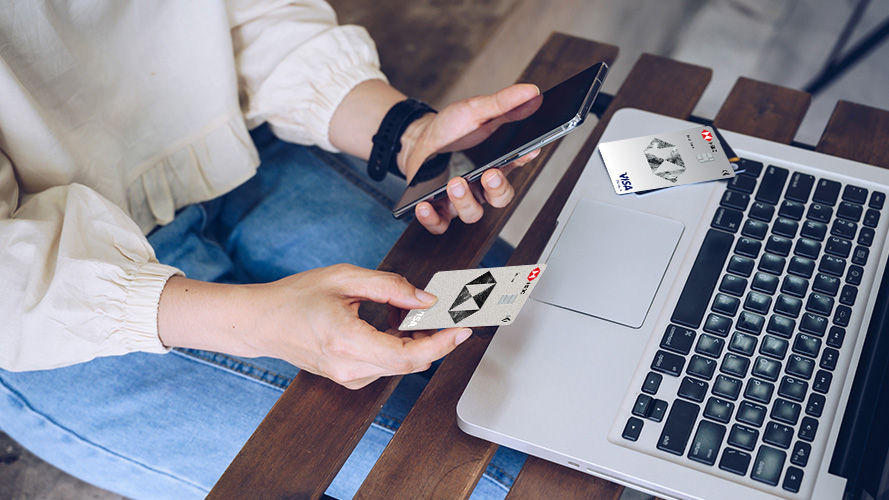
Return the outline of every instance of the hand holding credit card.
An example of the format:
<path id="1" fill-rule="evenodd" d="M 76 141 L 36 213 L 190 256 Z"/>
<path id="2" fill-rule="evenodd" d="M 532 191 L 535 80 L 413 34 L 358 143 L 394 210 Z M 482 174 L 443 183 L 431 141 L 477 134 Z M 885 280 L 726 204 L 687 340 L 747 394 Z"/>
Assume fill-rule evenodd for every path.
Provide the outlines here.
<path id="1" fill-rule="evenodd" d="M 402 331 L 436 329 L 456 327 L 476 327 L 505 325 L 513 322 L 545 269 L 545 264 L 524 265 L 495 268 L 445 271 L 435 273 L 425 290 L 437 296 L 438 300 L 434 305 L 426 309 L 415 309 L 410 311 L 399 327 Z"/>
<path id="2" fill-rule="evenodd" d="M 684 130 L 608 142 L 599 145 L 599 150 L 615 191 L 619 194 L 644 191 L 700 182 L 734 177 L 735 173 L 728 155 L 734 159 L 734 153 L 720 140 L 720 136 L 713 127 L 699 126 Z"/>

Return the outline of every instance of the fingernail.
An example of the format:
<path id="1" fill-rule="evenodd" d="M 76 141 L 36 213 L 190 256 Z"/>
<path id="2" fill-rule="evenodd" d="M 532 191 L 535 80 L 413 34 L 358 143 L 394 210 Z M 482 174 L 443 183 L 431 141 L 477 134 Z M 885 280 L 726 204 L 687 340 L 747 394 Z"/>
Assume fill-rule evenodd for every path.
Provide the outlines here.
<path id="1" fill-rule="evenodd" d="M 490 177 L 487 181 L 486 183 L 488 187 L 492 188 L 496 188 L 500 186 L 502 182 L 502 179 L 500 174 L 495 174 Z"/>
<path id="2" fill-rule="evenodd" d="M 425 217 L 431 214 L 430 209 L 427 205 L 419 205 L 417 208 L 418 214 L 424 217 Z"/>
<path id="3" fill-rule="evenodd" d="M 472 334 L 472 330 L 468 329 L 463 329 L 456 334 L 455 341 L 456 345 L 459 345 L 469 338 Z"/>
<path id="4" fill-rule="evenodd" d="M 455 183 L 452 187 L 451 189 L 453 194 L 458 197 L 462 197 L 465 195 L 466 191 L 464 185 L 461 183 Z"/>
<path id="5" fill-rule="evenodd" d="M 436 296 L 423 290 L 418 288 L 415 292 L 416 297 L 421 301 L 429 304 L 433 303 L 437 300 Z"/>

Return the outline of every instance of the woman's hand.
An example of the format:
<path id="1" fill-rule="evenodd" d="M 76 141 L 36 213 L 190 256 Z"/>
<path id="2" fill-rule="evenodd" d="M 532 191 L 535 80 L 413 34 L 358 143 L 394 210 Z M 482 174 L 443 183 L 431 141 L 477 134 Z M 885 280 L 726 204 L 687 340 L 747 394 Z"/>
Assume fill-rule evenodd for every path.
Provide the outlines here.
<path id="1" fill-rule="evenodd" d="M 413 336 L 403 336 L 397 329 L 397 323 L 405 310 L 429 307 L 436 302 L 434 296 L 415 287 L 398 275 L 342 264 L 300 273 L 272 283 L 257 285 L 228 285 L 199 282 L 180 277 L 170 278 L 161 297 L 158 316 L 159 335 L 166 346 L 213 350 L 246 357 L 269 356 L 283 359 L 302 369 L 328 378 L 350 389 L 360 388 L 383 376 L 423 371 L 469 337 L 471 330 L 455 328 L 431 332 L 415 332 Z M 358 318 L 358 307 L 364 300 L 390 305 L 390 328 L 384 333 Z"/>
<path id="2" fill-rule="evenodd" d="M 398 155 L 398 162 L 409 181 L 427 158 L 436 153 L 460 150 L 473 146 L 485 138 L 503 121 L 524 118 L 512 115 L 532 114 L 536 108 L 532 106 L 519 107 L 540 95 L 539 88 L 529 84 L 516 84 L 491 95 L 474 97 L 453 103 L 436 114 L 430 113 L 413 122 L 402 136 L 402 149 Z M 506 177 L 509 170 L 532 160 L 540 151 L 536 150 L 515 161 L 503 169 L 490 169 L 482 175 L 480 182 L 471 186 L 461 177 L 451 179 L 447 186 L 448 197 L 435 203 L 421 202 L 415 209 L 416 218 L 432 233 L 441 234 L 447 229 L 452 219 L 458 217 L 465 223 L 476 223 L 484 213 L 483 202 L 499 208 L 508 205 L 514 197 L 514 189 Z"/>

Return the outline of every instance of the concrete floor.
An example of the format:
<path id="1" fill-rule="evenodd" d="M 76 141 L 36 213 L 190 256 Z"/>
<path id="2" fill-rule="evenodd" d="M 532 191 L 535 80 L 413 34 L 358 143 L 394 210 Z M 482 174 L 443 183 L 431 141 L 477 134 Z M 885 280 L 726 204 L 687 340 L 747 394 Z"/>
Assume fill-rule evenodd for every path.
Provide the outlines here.
<path id="1" fill-rule="evenodd" d="M 476 3 L 468 1 L 453 2 L 453 10 L 464 18 L 473 16 L 473 8 L 484 10 L 484 30 L 463 35 L 484 50 L 453 52 L 459 60 L 442 78 L 450 79 L 447 89 L 423 82 L 409 72 L 399 72 L 403 88 L 411 95 L 421 95 L 438 105 L 461 97 L 493 91 L 514 81 L 550 31 L 560 31 L 618 45 L 621 50 L 619 61 L 612 69 L 603 91 L 614 94 L 640 53 L 648 52 L 714 68 L 714 78 L 694 113 L 711 119 L 739 76 L 745 76 L 795 88 L 803 88 L 821 69 L 857 3 L 850 0 L 832 2 L 809 0 L 671 0 L 663 3 L 644 0 L 508 0 Z M 88 486 L 36 458 L 0 432 L 0 499 L 27 499 L 116 500 L 122 497 Z M 889 110 L 889 43 L 884 43 L 815 98 L 796 138 L 799 142 L 815 144 L 839 98 Z M 517 242 L 545 198 L 547 191 L 559 177 L 593 125 L 592 121 L 564 140 L 549 167 L 503 232 L 507 240 Z M 849 42 L 854 43 L 889 16 L 889 0 L 873 1 Z M 383 57 L 384 65 L 394 68 L 406 61 L 402 56 L 408 53 L 401 39 L 385 37 L 386 44 L 380 43 L 380 52 L 387 53 L 387 45 L 398 51 L 399 57 Z M 349 0 L 337 0 L 336 7 L 346 10 Z M 428 7 L 443 8 L 433 1 Z"/>

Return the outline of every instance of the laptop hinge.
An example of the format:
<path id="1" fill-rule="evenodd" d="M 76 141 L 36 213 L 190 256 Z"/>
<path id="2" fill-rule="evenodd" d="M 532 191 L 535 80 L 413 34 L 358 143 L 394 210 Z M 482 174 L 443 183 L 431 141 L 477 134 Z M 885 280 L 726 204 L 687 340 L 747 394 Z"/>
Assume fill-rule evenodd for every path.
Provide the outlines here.
<path id="1" fill-rule="evenodd" d="M 872 318 L 868 327 L 867 334 L 836 444 L 828 472 L 848 479 L 845 499 L 860 499 L 866 491 L 872 498 L 879 498 L 879 491 L 889 448 L 889 426 L 886 421 L 889 416 L 889 361 L 889 284 L 889 265 L 887 265 L 882 278 Z"/>

